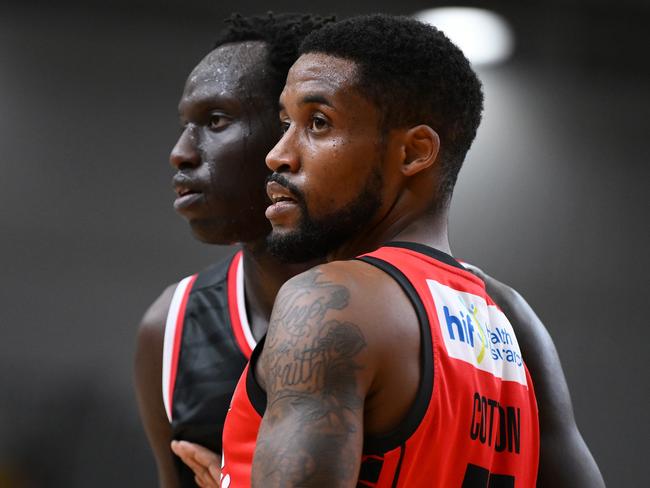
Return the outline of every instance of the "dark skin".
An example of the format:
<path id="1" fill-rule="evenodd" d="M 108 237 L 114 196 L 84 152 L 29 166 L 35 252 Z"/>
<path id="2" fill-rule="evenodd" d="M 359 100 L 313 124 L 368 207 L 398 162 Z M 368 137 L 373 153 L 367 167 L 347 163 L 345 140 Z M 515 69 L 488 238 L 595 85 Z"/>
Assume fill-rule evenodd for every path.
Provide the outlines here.
<path id="1" fill-rule="evenodd" d="M 288 282 L 279 295 L 264 356 L 268 374 L 258 371 L 258 379 L 266 385 L 271 400 L 255 462 L 256 483 L 264 486 L 302 484 L 307 474 L 314 486 L 344 486 L 356 483 L 354 466 L 360 451 L 360 432 L 382 433 L 396 425 L 408 407 L 419 379 L 419 367 L 409 362 L 419 351 L 419 338 L 408 331 L 397 331 L 385 324 L 407 322 L 412 311 L 400 289 L 382 273 L 361 263 L 331 263 Z M 318 59 L 326 71 L 304 69 L 303 79 L 293 80 L 306 89 L 284 93 L 282 118 L 288 134 L 269 156 L 268 162 L 273 170 L 287 174 L 306 196 L 310 214 L 319 216 L 349 202 L 374 164 L 386 171 L 384 204 L 373 221 L 357 237 L 331 255 L 330 259 L 351 256 L 376 247 L 388 238 L 423 242 L 448 252 L 446 209 L 436 215 L 422 215 L 429 207 L 421 204 L 435 192 L 437 136 L 430 128 L 418 127 L 392 133 L 386 156 L 379 155 L 376 134 L 376 110 L 349 85 L 355 67 L 338 59 Z M 524 300 L 510 288 L 481 273 L 492 298 L 504 309 L 515 329 L 535 385 L 540 408 L 541 444 L 539 486 L 604 486 L 601 475 L 575 424 L 569 394 L 555 348 L 545 328 Z M 320 344 L 319 351 L 333 334 L 346 340 L 348 354 L 334 358 L 328 368 L 355 372 L 327 384 L 327 391 L 337 391 L 339 396 L 323 396 L 324 377 L 289 381 L 282 372 L 296 366 L 284 352 L 288 346 L 296 353 Z M 197 445 L 180 441 L 174 449 L 202 480 L 201 486 L 218 487 L 220 457 Z M 289 203 L 275 212 L 274 229 L 280 232 L 290 231 L 298 216 Z M 285 320 L 300 310 L 317 306 L 318 313 L 305 323 L 295 323 Z M 327 103 L 305 103 L 306 93 L 324 98 Z M 368 282 L 373 282 L 373 296 L 357 292 Z M 356 161 L 355 172 L 344 164 Z M 347 469 L 331 474 L 334 467 Z M 399 342 L 405 347 L 395 350 L 394 345 Z M 326 465 L 314 462 L 326 458 Z M 329 455 L 318 456 L 325 448 Z M 399 378 L 390 375 L 400 370 Z"/>
<path id="2" fill-rule="evenodd" d="M 540 465 L 537 484 L 543 486 L 568 488 L 577 487 L 604 487 L 604 481 L 596 463 L 579 431 L 575 419 L 569 390 L 556 348 L 549 333 L 544 325 L 527 302 L 516 290 L 484 273 L 481 269 L 471 266 L 470 270 L 485 282 L 487 291 L 502 309 L 511 322 L 517 335 L 522 353 L 526 359 L 526 364 L 535 382 L 535 391 L 539 408 L 540 438 Z"/>
<path id="3" fill-rule="evenodd" d="M 392 279 L 362 262 L 342 261 L 321 265 L 288 281 L 277 295 L 265 346 L 254 372 L 269 398 L 258 437 L 252 471 L 253 486 L 355 486 L 360 461 L 364 434 L 380 435 L 389 432 L 402 419 L 414 396 L 421 377 L 417 358 L 420 345 L 411 304 Z M 448 208 L 434 206 L 437 184 L 436 162 L 441 141 L 430 127 L 422 125 L 391 130 L 381 147 L 378 140 L 379 112 L 355 87 L 355 63 L 323 54 L 306 54 L 293 65 L 281 98 L 281 119 L 287 132 L 267 157 L 268 167 L 284 176 L 303 193 L 310 215 L 319 216 L 346 205 L 378 164 L 383 174 L 382 205 L 371 221 L 362 224 L 359 232 L 327 257 L 332 261 L 372 250 L 389 240 L 419 242 L 450 253 L 446 228 Z M 568 392 L 557 354 L 543 326 L 524 302 L 500 293 L 513 305 L 505 310 L 525 322 L 518 327 L 534 378 L 539 380 L 538 400 L 542 412 L 540 483 L 564 486 L 604 486 L 603 480 L 576 427 Z M 272 186 L 269 195 L 277 206 L 266 212 L 276 233 L 292 233 L 297 229 L 298 206 L 290 202 L 291 192 Z"/>
<path id="4" fill-rule="evenodd" d="M 182 129 L 180 136 L 170 155 L 170 162 L 176 170 L 173 182 L 177 197 L 174 207 L 189 222 L 195 238 L 211 244 L 230 244 L 241 241 L 243 250 L 245 291 L 247 312 L 255 338 L 259 339 L 266 331 L 274 299 L 281 285 L 292 276 L 312 265 L 288 265 L 280 263 L 266 252 L 264 241 L 271 228 L 263 213 L 269 202 L 261 189 L 269 172 L 263 163 L 266 154 L 280 136 L 276 102 L 268 90 L 269 82 L 262 73 L 266 62 L 266 46 L 260 42 L 245 42 L 221 46 L 206 56 L 189 75 L 179 106 L 179 113 Z M 179 484 L 170 447 L 172 439 L 171 427 L 165 412 L 160 389 L 165 322 L 176 284 L 166 289 L 147 311 L 139 327 L 135 364 L 135 377 L 139 408 L 148 438 L 156 459 L 160 487 L 173 488 Z M 197 470 L 197 484 L 202 487 L 210 476 L 207 470 Z"/>

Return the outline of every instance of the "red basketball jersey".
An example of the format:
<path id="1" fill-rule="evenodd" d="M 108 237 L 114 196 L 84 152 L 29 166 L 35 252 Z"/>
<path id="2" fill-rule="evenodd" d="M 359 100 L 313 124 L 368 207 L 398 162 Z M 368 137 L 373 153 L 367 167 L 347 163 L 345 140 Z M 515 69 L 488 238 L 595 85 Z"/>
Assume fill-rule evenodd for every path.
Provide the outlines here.
<path id="1" fill-rule="evenodd" d="M 483 282 L 465 269 L 449 255 L 419 244 L 394 242 L 358 259 L 382 269 L 397 281 L 411 301 L 418 315 L 421 334 L 421 383 L 414 403 L 398 429 L 383 437 L 365 436 L 358 486 L 384 488 L 407 487 L 455 487 L 470 488 L 535 487 L 539 455 L 539 432 L 537 407 L 532 383 L 524 362 L 512 327 L 504 315 L 487 294 Z M 266 401 L 265 395 L 255 380 L 252 367 L 261 351 L 261 344 L 253 355 L 237 386 L 224 428 L 222 487 L 249 487 L 256 439 Z"/>

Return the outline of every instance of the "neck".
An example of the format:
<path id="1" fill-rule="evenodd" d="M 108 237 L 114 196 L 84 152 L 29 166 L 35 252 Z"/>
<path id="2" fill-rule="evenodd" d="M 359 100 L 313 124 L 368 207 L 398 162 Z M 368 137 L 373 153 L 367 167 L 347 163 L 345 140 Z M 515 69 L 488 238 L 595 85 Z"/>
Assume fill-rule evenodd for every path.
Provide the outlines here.
<path id="1" fill-rule="evenodd" d="M 398 203 L 376 224 L 358 233 L 358 235 L 328 255 L 327 261 L 346 259 L 375 250 L 390 241 L 403 241 L 420 243 L 437 249 L 451 255 L 448 237 L 448 206 L 432 212 L 428 210 L 400 211 Z"/>
<path id="2" fill-rule="evenodd" d="M 451 250 L 448 237 L 448 215 L 446 210 L 445 212 L 437 215 L 427 215 L 415 220 L 410 223 L 392 239 L 398 241 L 417 242 L 439 250 L 451 255 Z"/>
<path id="3" fill-rule="evenodd" d="M 259 242 L 243 243 L 244 283 L 247 315 L 255 338 L 258 339 L 266 333 L 275 298 L 281 286 L 290 278 L 318 264 L 317 262 L 294 264 L 282 263 L 268 253 L 264 244 Z"/>

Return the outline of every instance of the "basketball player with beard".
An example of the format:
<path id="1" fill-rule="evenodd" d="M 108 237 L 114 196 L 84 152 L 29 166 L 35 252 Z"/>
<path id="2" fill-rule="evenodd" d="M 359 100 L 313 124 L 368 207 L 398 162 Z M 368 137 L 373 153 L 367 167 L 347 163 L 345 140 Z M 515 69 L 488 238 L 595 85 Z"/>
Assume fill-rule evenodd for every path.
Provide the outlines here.
<path id="1" fill-rule="evenodd" d="M 277 295 L 266 339 L 258 344 L 236 389 L 224 429 L 222 486 L 532 486 L 536 484 L 540 437 L 535 389 L 523 360 L 536 355 L 558 361 L 548 342 L 525 339 L 528 349 L 523 355 L 514 328 L 486 291 L 485 284 L 452 258 L 447 236 L 447 211 L 458 172 L 475 134 L 482 108 L 481 86 L 462 53 L 435 29 L 410 19 L 377 15 L 350 19 L 324 28 L 308 36 L 289 75 L 280 100 L 284 136 L 266 158 L 273 172 L 266 189 L 273 203 L 265 212 L 273 227 L 268 247 L 283 260 L 297 262 L 326 256 L 328 262 L 287 281 Z M 566 401 L 549 407 L 544 452 L 555 458 L 546 462 L 546 478 L 567 481 L 566 472 L 574 472 L 573 486 L 603 486 L 602 479 L 579 434 Z M 546 369 L 560 377 L 542 379 L 543 389 L 564 384 L 559 363 Z M 571 451 L 565 462 L 580 461 L 575 466 L 564 466 L 566 452 L 550 453 L 566 447 Z M 569 398 L 563 390 L 553 400 Z"/>

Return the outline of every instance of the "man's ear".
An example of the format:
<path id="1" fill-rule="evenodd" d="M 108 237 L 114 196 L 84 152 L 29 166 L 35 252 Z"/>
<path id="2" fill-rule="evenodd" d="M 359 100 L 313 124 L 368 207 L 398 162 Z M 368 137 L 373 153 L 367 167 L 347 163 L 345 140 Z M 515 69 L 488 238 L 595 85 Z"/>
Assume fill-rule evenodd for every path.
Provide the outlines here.
<path id="1" fill-rule="evenodd" d="M 404 139 L 405 158 L 401 170 L 403 175 L 408 176 L 412 176 L 431 166 L 435 163 L 439 152 L 440 144 L 440 140 L 437 132 L 427 125 L 419 125 L 411 128 L 406 132 Z"/>

